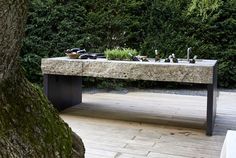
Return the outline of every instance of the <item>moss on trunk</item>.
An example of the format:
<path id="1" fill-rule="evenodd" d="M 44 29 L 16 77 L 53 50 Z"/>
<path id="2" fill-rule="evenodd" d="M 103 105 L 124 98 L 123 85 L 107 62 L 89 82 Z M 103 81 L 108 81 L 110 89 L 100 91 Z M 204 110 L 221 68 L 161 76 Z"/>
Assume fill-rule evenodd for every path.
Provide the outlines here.
<path id="1" fill-rule="evenodd" d="M 70 128 L 64 122 L 59 116 L 57 112 L 53 107 L 47 100 L 42 93 L 40 89 L 29 83 L 21 73 L 20 73 L 15 76 L 1 83 L 0 88 L 0 130 L 0 157 L 50 157 L 63 157 L 67 158 L 72 156 L 72 132 Z M 82 150 L 84 150 L 83 146 L 80 146 Z"/>
<path id="2" fill-rule="evenodd" d="M 75 157 L 80 158 L 84 158 L 84 147 L 81 139 L 73 133 L 66 123 L 60 118 L 57 112 L 38 88 L 31 84 L 24 76 L 20 68 L 18 59 L 24 33 L 25 23 L 27 15 L 27 4 L 28 0 L 0 0 L 0 60 L 0 158 L 37 158 L 41 157 L 48 158 L 55 158 L 59 157 L 64 158 Z"/>

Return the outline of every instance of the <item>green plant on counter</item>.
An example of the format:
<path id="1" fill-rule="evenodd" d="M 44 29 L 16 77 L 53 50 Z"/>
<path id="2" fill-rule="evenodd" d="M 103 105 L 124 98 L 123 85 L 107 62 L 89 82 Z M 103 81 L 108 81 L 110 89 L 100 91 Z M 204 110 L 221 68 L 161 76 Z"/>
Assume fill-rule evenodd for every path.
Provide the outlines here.
<path id="1" fill-rule="evenodd" d="M 138 52 L 134 49 L 126 48 L 120 49 L 116 48 L 118 49 L 111 49 L 113 50 L 108 49 L 104 52 L 107 59 L 110 60 L 131 60 L 133 56 L 139 55 L 138 54 Z"/>

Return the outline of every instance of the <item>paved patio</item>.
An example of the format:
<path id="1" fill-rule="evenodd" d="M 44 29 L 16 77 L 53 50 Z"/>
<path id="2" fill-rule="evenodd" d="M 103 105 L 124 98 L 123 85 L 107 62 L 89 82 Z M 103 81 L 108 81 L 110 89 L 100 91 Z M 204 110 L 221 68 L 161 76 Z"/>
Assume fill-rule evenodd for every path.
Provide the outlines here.
<path id="1" fill-rule="evenodd" d="M 88 91 L 83 94 L 83 103 L 77 106 L 72 107 L 64 111 L 60 115 L 83 140 L 86 148 L 86 158 L 189 158 L 219 158 L 220 152 L 227 129 L 236 129 L 236 91 L 220 91 L 219 95 L 217 113 L 214 136 L 210 137 L 205 135 L 204 125 L 206 118 L 206 96 L 204 91 L 177 91 L 173 93 L 159 91 L 137 90 L 126 93 L 116 92 Z"/>

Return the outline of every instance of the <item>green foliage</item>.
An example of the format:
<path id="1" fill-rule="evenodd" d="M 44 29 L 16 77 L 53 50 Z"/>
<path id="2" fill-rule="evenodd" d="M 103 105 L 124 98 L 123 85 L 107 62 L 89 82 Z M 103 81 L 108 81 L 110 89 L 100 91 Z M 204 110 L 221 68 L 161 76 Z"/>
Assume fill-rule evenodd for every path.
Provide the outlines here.
<path id="1" fill-rule="evenodd" d="M 232 85 L 236 83 L 236 63 L 235 65 L 236 57 L 236 51 L 234 50 L 229 50 L 226 52 L 222 52 L 218 54 L 219 61 L 218 72 L 219 79 L 219 83 L 221 87 L 231 87 L 236 85 Z"/>
<path id="2" fill-rule="evenodd" d="M 25 70 L 26 77 L 31 79 L 31 82 L 37 83 L 40 79 L 41 82 L 42 78 L 41 70 L 40 68 L 41 58 L 40 56 L 36 54 L 28 53 L 29 54 L 25 54 L 21 59 L 23 60 L 21 62 L 23 63 L 23 67 L 28 70 Z"/>
<path id="3" fill-rule="evenodd" d="M 40 64 L 41 58 L 60 56 L 64 56 L 63 51 L 68 48 L 76 47 L 81 45 L 82 34 L 83 32 L 82 28 L 86 21 L 85 18 L 86 11 L 84 7 L 80 6 L 77 2 L 73 1 L 69 1 L 66 3 L 58 3 L 54 0 L 47 1 L 39 0 L 32 0 L 29 7 L 29 12 L 26 30 L 26 37 L 25 37 L 21 54 L 23 64 L 25 69 L 27 73 L 27 77 L 33 82 L 42 82 L 42 78 L 40 72 Z"/>
<path id="4" fill-rule="evenodd" d="M 188 9 L 189 13 L 190 14 L 194 13 L 198 16 L 202 17 L 202 20 L 204 20 L 208 18 L 209 16 L 210 18 L 213 13 L 214 15 L 214 11 L 216 11 L 219 7 L 223 5 L 223 1 L 221 0 L 192 0 L 192 2 L 189 7 Z"/>
<path id="5" fill-rule="evenodd" d="M 121 49 L 117 48 L 115 49 L 111 49 L 113 50 L 108 49 L 104 52 L 106 56 L 107 59 L 112 60 L 131 60 L 133 56 L 139 55 L 138 54 L 138 53 L 135 49 L 125 48 Z"/>
<path id="6" fill-rule="evenodd" d="M 126 83 L 122 80 L 112 79 L 106 79 L 104 80 L 105 79 L 101 80 L 100 81 L 97 87 L 98 88 L 105 89 L 103 88 L 107 89 L 122 90 L 122 87 L 125 87 Z"/>
<path id="7" fill-rule="evenodd" d="M 129 47 L 137 49 L 142 41 L 144 36 L 142 27 L 146 24 L 143 21 L 143 16 L 145 13 L 145 5 L 144 7 L 145 1 L 143 0 L 109 0 L 111 1 L 103 0 L 91 0 L 89 1 L 85 0 L 81 0 L 81 5 L 85 7 L 87 11 L 87 19 L 85 27 L 84 34 L 88 39 L 84 44 L 85 47 L 90 49 L 93 51 L 103 52 L 104 50 L 119 47 Z"/>
<path id="8" fill-rule="evenodd" d="M 26 36 L 21 54 L 24 65 L 30 80 L 35 82 L 40 81 L 41 76 L 40 71 L 40 58 L 45 57 L 62 56 L 65 49 L 75 47 L 80 47 L 92 52 L 102 52 L 107 49 L 122 48 L 133 48 L 139 51 L 143 55 L 147 55 L 154 58 L 154 50 L 158 49 L 164 59 L 174 52 L 178 58 L 186 58 L 186 51 L 188 47 L 193 47 L 193 52 L 191 56 L 197 55 L 199 58 L 212 59 L 217 59 L 219 62 L 219 85 L 225 87 L 236 87 L 235 78 L 236 74 L 231 68 L 235 67 L 234 57 L 236 49 L 236 0 L 230 0 L 225 1 L 221 0 L 152 0 L 148 1 L 140 0 L 112 0 L 108 1 L 102 0 L 69 0 L 62 2 L 54 0 L 47 1 L 43 0 L 32 0 L 30 6 L 28 23 L 26 31 Z"/>

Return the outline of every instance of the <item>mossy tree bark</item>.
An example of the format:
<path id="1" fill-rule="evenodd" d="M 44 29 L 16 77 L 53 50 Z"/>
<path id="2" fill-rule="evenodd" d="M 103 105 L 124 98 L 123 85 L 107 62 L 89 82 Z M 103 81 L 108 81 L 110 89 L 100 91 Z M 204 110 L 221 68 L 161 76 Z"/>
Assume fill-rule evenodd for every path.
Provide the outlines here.
<path id="1" fill-rule="evenodd" d="M 10 157 L 14 158 L 27 157 L 44 157 L 48 158 L 53 157 L 63 157 L 67 158 L 72 157 L 80 158 L 84 157 L 84 147 L 81 139 L 74 133 L 71 130 L 65 122 L 61 119 L 56 111 L 53 107 L 47 100 L 40 90 L 29 82 L 24 76 L 21 70 L 18 59 L 22 41 L 27 14 L 27 0 L 0 0 L 0 157 Z"/>

